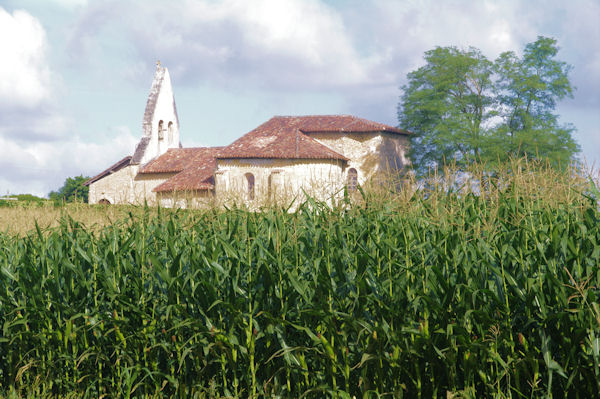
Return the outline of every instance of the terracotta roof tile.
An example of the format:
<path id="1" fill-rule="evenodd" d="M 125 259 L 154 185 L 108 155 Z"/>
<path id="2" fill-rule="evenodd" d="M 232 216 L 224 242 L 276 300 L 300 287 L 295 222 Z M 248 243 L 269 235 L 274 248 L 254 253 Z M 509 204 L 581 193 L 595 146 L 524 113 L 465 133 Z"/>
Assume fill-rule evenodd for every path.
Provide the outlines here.
<path id="1" fill-rule="evenodd" d="M 295 124 L 290 122 L 287 118 L 274 117 L 240 138 L 225 148 L 219 153 L 218 158 L 276 158 L 299 159 L 330 159 L 347 160 L 347 158 L 302 133 Z"/>
<path id="2" fill-rule="evenodd" d="M 287 119 L 288 123 L 296 125 L 303 132 L 333 132 L 337 131 L 342 132 L 375 132 L 382 131 L 401 134 L 410 134 L 409 132 L 398 128 L 350 115 L 314 115 L 312 116 L 280 116 L 275 118 Z"/>
<path id="3" fill-rule="evenodd" d="M 180 148 L 168 149 L 167 152 L 155 159 L 149 162 L 140 169 L 139 173 L 143 174 L 154 173 L 167 173 L 180 172 L 204 160 L 209 153 L 213 157 L 216 152 L 222 149 L 223 147 L 200 147 L 196 148 Z"/>
<path id="4" fill-rule="evenodd" d="M 225 148 L 219 153 L 218 158 L 280 158 L 303 159 L 328 159 L 347 160 L 347 158 L 313 139 L 304 133 L 319 132 L 367 132 L 382 131 L 400 134 L 410 134 L 401 129 L 348 115 L 317 115 L 315 116 L 276 116 L 240 138 Z"/>
<path id="5" fill-rule="evenodd" d="M 157 173 L 178 173 L 152 190 L 158 192 L 201 190 L 214 188 L 214 174 L 217 158 L 331 159 L 347 161 L 347 158 L 310 137 L 309 133 L 322 132 L 375 132 L 382 131 L 400 134 L 410 134 L 409 132 L 393 127 L 364 119 L 346 115 L 327 115 L 323 116 L 277 116 L 264 123 L 226 147 L 176 148 L 168 151 L 145 165 L 138 172 L 142 174 Z M 89 184 L 130 164 L 132 157 L 126 157 L 84 184 Z"/>
<path id="6" fill-rule="evenodd" d="M 158 192 L 185 191 L 212 189 L 214 186 L 214 172 L 216 168 L 216 161 L 215 157 L 223 147 L 205 147 L 201 148 L 190 148 L 184 150 L 195 150 L 193 151 L 182 151 L 185 149 L 178 149 L 170 150 L 154 161 L 157 161 L 153 170 L 160 170 L 156 165 L 162 165 L 163 169 L 170 167 L 170 171 L 177 172 L 176 168 L 183 164 L 184 165 L 180 172 L 156 187 L 153 191 Z M 170 152 L 182 152 L 179 154 L 173 154 L 166 155 Z M 147 173 L 157 173 L 155 172 L 144 172 Z"/>

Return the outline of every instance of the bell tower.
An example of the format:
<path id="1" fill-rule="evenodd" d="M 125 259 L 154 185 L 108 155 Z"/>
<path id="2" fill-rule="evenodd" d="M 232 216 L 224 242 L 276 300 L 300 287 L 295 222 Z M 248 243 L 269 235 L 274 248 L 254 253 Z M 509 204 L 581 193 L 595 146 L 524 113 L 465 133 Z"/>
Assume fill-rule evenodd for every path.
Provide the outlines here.
<path id="1" fill-rule="evenodd" d="M 170 76 L 167 68 L 161 66 L 160 61 L 157 61 L 154 78 L 148 98 L 143 119 L 143 134 L 141 139 L 137 146 L 131 161 L 132 164 L 144 164 L 157 157 L 163 154 L 170 148 L 181 148 L 180 142 L 179 123 Z"/>

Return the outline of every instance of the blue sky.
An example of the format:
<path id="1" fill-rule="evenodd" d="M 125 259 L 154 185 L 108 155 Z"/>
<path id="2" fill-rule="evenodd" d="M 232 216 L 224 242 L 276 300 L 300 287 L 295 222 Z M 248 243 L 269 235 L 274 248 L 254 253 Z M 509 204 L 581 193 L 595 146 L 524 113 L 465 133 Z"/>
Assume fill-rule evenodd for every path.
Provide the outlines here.
<path id="1" fill-rule="evenodd" d="M 171 1 L 131 0 L 0 0 L 0 193 L 29 193 L 43 195 L 61 186 L 67 176 L 95 174 L 131 152 L 142 134 L 142 118 L 157 59 L 169 69 L 176 97 L 183 146 L 226 145 L 274 115 L 319 114 L 350 114 L 397 126 L 396 108 L 407 73 L 423 65 L 423 52 L 438 46 L 478 47 L 491 60 L 507 49 L 520 53 L 525 44 L 535 41 L 538 35 L 556 38 L 561 49 L 558 58 L 572 64 L 571 80 L 577 88 L 574 98 L 562 101 L 557 110 L 563 122 L 573 123 L 578 130 L 575 137 L 583 149 L 580 158 L 600 168 L 600 0 L 449 1 L 317 0 L 175 0 Z"/>

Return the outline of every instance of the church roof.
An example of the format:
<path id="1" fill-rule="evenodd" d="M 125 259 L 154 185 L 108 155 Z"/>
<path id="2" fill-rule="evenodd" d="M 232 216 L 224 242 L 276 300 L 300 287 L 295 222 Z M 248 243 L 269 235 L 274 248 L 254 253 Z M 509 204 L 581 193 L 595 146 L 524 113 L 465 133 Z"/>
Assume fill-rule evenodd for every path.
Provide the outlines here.
<path id="1" fill-rule="evenodd" d="M 214 175 L 217 159 L 244 158 L 301 159 L 330 160 L 348 161 L 348 158 L 310 137 L 310 133 L 327 132 L 352 133 L 383 132 L 394 134 L 408 135 L 410 132 L 391 126 L 348 115 L 316 115 L 312 116 L 276 116 L 246 134 L 228 146 L 224 147 L 174 148 L 169 149 L 163 154 L 144 165 L 139 170 L 139 174 L 164 173 L 177 173 L 153 189 L 157 192 L 184 191 L 214 189 Z M 124 158 L 88 181 L 84 184 L 88 185 L 130 164 L 136 164 L 136 155 Z M 143 138 L 138 147 L 148 145 Z"/>
<path id="2" fill-rule="evenodd" d="M 97 175 L 87 180 L 83 185 L 87 186 L 101 179 L 110 174 L 114 173 L 119 170 L 129 165 L 131 161 L 132 157 L 130 156 L 126 156 Z"/>
<path id="3" fill-rule="evenodd" d="M 313 116 L 278 116 L 274 117 L 227 146 L 219 153 L 218 158 L 268 158 L 291 159 L 330 159 L 347 161 L 348 158 L 313 139 L 308 134 L 318 132 L 388 132 L 396 134 L 409 134 L 408 132 L 394 127 L 347 115 L 317 115 Z"/>
<path id="4" fill-rule="evenodd" d="M 223 147 L 199 147 L 201 148 L 170 149 L 164 154 L 150 162 L 141 169 L 139 173 L 153 173 L 180 172 L 153 189 L 156 192 L 183 191 L 210 189 L 214 188 L 214 180 L 213 176 L 216 168 L 216 156 Z"/>
<path id="5" fill-rule="evenodd" d="M 295 126 L 304 133 L 319 132 L 386 132 L 406 135 L 411 133 L 402 129 L 350 115 L 311 115 L 309 116 L 276 116 L 275 118 L 286 120 L 286 123 L 291 126 Z"/>
<path id="6" fill-rule="evenodd" d="M 140 169 L 139 173 L 145 174 L 150 173 L 169 173 L 180 172 L 198 163 L 200 163 L 206 159 L 207 154 L 214 156 L 217 151 L 222 149 L 224 147 L 199 147 L 197 148 L 180 148 L 168 149 L 167 152 L 149 162 Z"/>
<path id="7" fill-rule="evenodd" d="M 139 172 L 143 174 L 154 173 L 178 173 L 152 190 L 157 192 L 184 191 L 214 189 L 214 173 L 216 169 L 216 159 L 241 158 L 313 159 L 329 159 L 345 161 L 349 159 L 312 138 L 308 134 L 319 132 L 347 132 L 351 133 L 370 132 L 389 132 L 395 134 L 410 134 L 405 131 L 397 128 L 364 119 L 346 115 L 326 116 L 276 116 L 261 125 L 226 147 L 209 147 L 170 149 L 164 154 L 142 167 Z"/>

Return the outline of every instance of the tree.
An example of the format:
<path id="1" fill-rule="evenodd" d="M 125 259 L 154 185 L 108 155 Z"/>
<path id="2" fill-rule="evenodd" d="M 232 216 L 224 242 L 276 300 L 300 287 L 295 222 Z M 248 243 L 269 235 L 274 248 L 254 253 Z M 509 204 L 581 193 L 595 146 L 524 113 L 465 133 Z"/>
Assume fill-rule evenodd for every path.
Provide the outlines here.
<path id="1" fill-rule="evenodd" d="M 559 126 L 558 117 L 554 112 L 557 102 L 567 97 L 573 98 L 573 89 L 567 76 L 572 66 L 555 59 L 558 49 L 555 39 L 539 37 L 537 41 L 526 45 L 522 60 L 512 52 L 506 52 L 500 55 L 494 65 L 497 76 L 496 88 L 499 101 L 499 113 L 502 117 L 502 121 L 496 128 L 494 132 L 496 142 L 505 144 L 500 147 L 503 155 L 507 153 L 514 156 L 527 156 L 531 158 L 543 156 L 566 165 L 579 148 L 571 135 L 575 129 L 572 125 Z M 490 154 L 495 157 L 500 156 L 498 151 Z"/>
<path id="2" fill-rule="evenodd" d="M 552 162 L 566 164 L 580 150 L 571 135 L 574 129 L 571 125 L 560 126 L 554 111 L 558 101 L 572 94 L 573 89 L 567 77 L 571 67 L 563 62 L 555 60 L 558 48 L 554 39 L 539 37 L 537 41 L 526 45 L 522 59 L 512 52 L 502 53 L 495 62 L 491 62 L 476 47 L 463 50 L 453 47 L 438 47 L 425 53 L 426 65 L 407 75 L 408 84 L 403 86 L 398 112 L 399 125 L 413 132 L 409 156 L 418 175 L 426 174 L 429 169 L 453 160 L 460 168 L 475 160 L 485 162 L 491 166 L 508 155 L 519 157 L 525 155 L 534 158 L 549 158 Z"/>
<path id="3" fill-rule="evenodd" d="M 77 201 L 88 202 L 88 195 L 89 187 L 82 184 L 90 178 L 81 176 L 69 177 L 65 180 L 64 184 L 57 192 L 53 191 L 49 193 L 49 199 L 56 201 L 63 200 L 66 202 L 72 202 Z"/>

